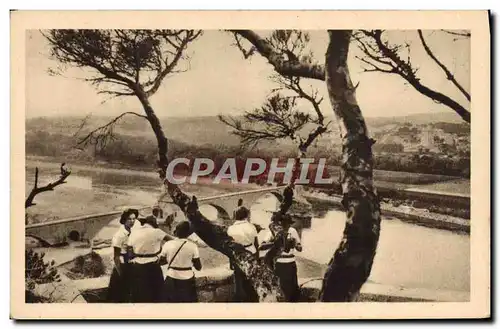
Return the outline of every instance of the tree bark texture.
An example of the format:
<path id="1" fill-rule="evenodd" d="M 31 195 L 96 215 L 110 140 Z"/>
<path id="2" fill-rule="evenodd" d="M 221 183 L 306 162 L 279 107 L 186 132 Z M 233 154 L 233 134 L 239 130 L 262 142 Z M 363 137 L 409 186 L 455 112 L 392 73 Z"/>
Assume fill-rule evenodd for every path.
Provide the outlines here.
<path id="1" fill-rule="evenodd" d="M 380 209 L 379 200 L 373 184 L 373 164 L 372 145 L 374 141 L 368 137 L 367 127 L 355 97 L 355 89 L 350 78 L 347 61 L 350 39 L 352 31 L 348 30 L 333 30 L 328 32 L 330 41 L 327 49 L 325 70 L 326 82 L 330 100 L 341 131 L 342 145 L 342 161 L 340 182 L 342 186 L 343 198 L 342 202 L 347 211 L 347 218 L 342 240 L 329 263 L 327 271 L 324 277 L 320 300 L 324 302 L 338 302 L 353 301 L 370 274 L 380 234 Z"/>

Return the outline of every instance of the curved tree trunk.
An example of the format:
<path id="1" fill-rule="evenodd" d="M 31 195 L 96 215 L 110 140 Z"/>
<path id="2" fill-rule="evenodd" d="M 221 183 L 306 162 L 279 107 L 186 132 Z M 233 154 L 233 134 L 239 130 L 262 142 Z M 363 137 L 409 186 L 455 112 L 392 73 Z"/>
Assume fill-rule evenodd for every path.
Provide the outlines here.
<path id="1" fill-rule="evenodd" d="M 378 196 L 373 185 L 372 174 L 373 165 L 372 148 L 373 140 L 369 138 L 365 122 L 355 97 L 355 89 L 350 78 L 347 63 L 350 39 L 352 31 L 348 30 L 333 30 L 328 32 L 330 39 L 326 54 L 325 76 L 330 100 L 341 131 L 342 145 L 342 151 L 341 182 L 343 194 L 343 204 L 347 211 L 346 224 L 341 242 L 329 263 L 328 268 L 323 280 L 323 286 L 319 298 L 324 302 L 341 302 L 354 300 L 357 296 L 361 287 L 369 277 L 378 242 L 380 229 L 380 208 Z"/>
<path id="2" fill-rule="evenodd" d="M 238 244 L 234 243 L 232 238 L 227 235 L 227 228 L 210 221 L 202 215 L 198 208 L 196 197 L 191 198 L 180 190 L 178 186 L 169 182 L 166 178 L 166 171 L 168 164 L 167 152 L 168 148 L 168 140 L 165 136 L 161 124 L 152 107 L 147 96 L 142 89 L 136 87 L 136 93 L 143 107 L 148 119 L 157 139 L 159 160 L 158 164 L 160 177 L 163 181 L 168 192 L 173 201 L 184 213 L 192 225 L 195 233 L 209 246 L 227 256 L 235 265 L 239 267 L 242 271 L 250 280 L 258 298 L 255 302 L 275 302 L 284 300 L 283 294 L 279 285 L 278 279 L 270 268 L 261 263 L 260 261 L 246 251 L 244 247 Z"/>
<path id="3" fill-rule="evenodd" d="M 142 88 L 135 87 L 135 92 L 141 103 L 152 128 L 156 137 L 158 146 L 158 151 L 159 159 L 158 166 L 160 173 L 160 178 L 165 180 L 166 173 L 166 169 L 168 165 L 167 153 L 168 151 L 168 141 L 163 131 L 161 124 L 152 107 L 149 101 L 148 97 Z"/>

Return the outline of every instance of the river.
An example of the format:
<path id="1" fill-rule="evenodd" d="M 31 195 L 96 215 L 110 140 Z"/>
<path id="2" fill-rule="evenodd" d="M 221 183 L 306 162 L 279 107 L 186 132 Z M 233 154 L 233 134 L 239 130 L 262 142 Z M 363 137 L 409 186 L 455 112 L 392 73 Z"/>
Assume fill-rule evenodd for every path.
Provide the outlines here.
<path id="1" fill-rule="evenodd" d="M 369 280 L 373 282 L 394 286 L 462 291 L 470 291 L 470 239 L 469 235 L 415 225 L 396 219 L 389 219 L 383 218 L 381 225 L 381 232 L 376 255 Z M 345 213 L 337 210 L 330 210 L 324 216 L 312 218 L 311 228 L 303 230 L 302 237 L 303 251 L 296 254 L 321 264 L 327 264 L 341 240 L 345 222 Z M 276 200 L 269 197 L 262 199 L 251 208 L 252 214 L 252 221 L 265 226 L 269 223 L 270 213 L 276 206 Z"/>

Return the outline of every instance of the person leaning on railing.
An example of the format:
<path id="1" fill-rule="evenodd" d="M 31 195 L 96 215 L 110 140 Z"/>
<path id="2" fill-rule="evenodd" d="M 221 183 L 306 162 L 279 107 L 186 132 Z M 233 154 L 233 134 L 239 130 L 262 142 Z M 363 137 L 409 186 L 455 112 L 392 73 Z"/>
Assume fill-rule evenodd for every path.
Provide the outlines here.
<path id="1" fill-rule="evenodd" d="M 302 248 L 300 237 L 295 228 L 291 226 L 294 222 L 289 214 L 276 213 L 273 217 L 273 221 L 270 225 L 270 230 L 266 233 L 262 239 L 262 243 L 259 249 L 264 250 L 270 249 L 275 243 L 279 243 L 283 245 L 283 249 L 280 253 L 276 255 L 276 259 L 273 265 L 274 271 L 279 279 L 281 288 L 285 296 L 286 302 L 296 302 L 300 294 L 300 289 L 298 285 L 297 267 L 295 257 L 295 250 L 301 252 Z M 282 226 L 283 230 L 281 232 L 276 226 Z M 277 235 L 274 231 L 278 231 Z"/>

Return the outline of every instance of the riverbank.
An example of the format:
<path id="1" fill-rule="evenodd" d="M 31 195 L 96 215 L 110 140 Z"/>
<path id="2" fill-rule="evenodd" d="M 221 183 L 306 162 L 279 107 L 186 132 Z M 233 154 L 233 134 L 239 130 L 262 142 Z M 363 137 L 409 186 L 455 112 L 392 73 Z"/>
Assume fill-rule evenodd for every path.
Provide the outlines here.
<path id="1" fill-rule="evenodd" d="M 380 206 L 383 218 L 387 219 L 396 218 L 414 224 L 436 229 L 443 229 L 466 234 L 470 234 L 470 220 L 442 214 L 428 211 L 428 209 L 416 208 L 401 204 L 395 206 L 390 202 L 381 202 Z M 342 211 L 343 207 L 341 203 L 342 198 L 339 196 L 334 196 L 318 191 L 305 191 L 303 196 L 313 205 L 317 215 L 322 215 L 333 208 Z"/>
<path id="2" fill-rule="evenodd" d="M 36 198 L 37 206 L 26 209 L 29 223 L 36 223 L 96 213 L 102 213 L 121 209 L 125 206 L 148 207 L 153 205 L 162 191 L 162 187 L 156 173 L 152 171 L 146 171 L 100 167 L 84 165 L 71 165 L 72 174 L 67 180 L 67 184 L 59 186 L 53 191 L 40 194 Z M 382 200 L 381 204 L 385 215 L 396 215 L 401 214 L 407 220 L 437 228 L 448 228 L 468 231 L 470 224 L 468 220 L 470 216 L 470 209 L 466 204 L 462 205 L 455 203 L 452 196 L 445 200 L 441 194 L 434 194 L 433 200 L 417 200 L 422 193 L 415 189 L 409 192 L 402 190 L 387 191 L 382 189 Z M 212 184 L 209 178 L 200 178 L 196 184 L 185 183 L 180 186 L 187 193 L 202 197 L 252 189 L 263 188 L 255 184 L 232 184 L 226 181 L 219 184 Z M 31 189 L 34 181 L 34 167 L 38 167 L 40 171 L 40 184 L 51 181 L 58 177 L 60 164 L 31 159 L 26 161 L 26 182 L 25 187 L 27 192 Z M 305 190 L 309 198 L 314 198 L 338 207 L 340 203 L 340 199 L 335 190 L 314 188 L 306 188 Z M 320 205 L 318 211 L 322 211 Z M 407 199 L 413 197 L 417 199 Z"/>

